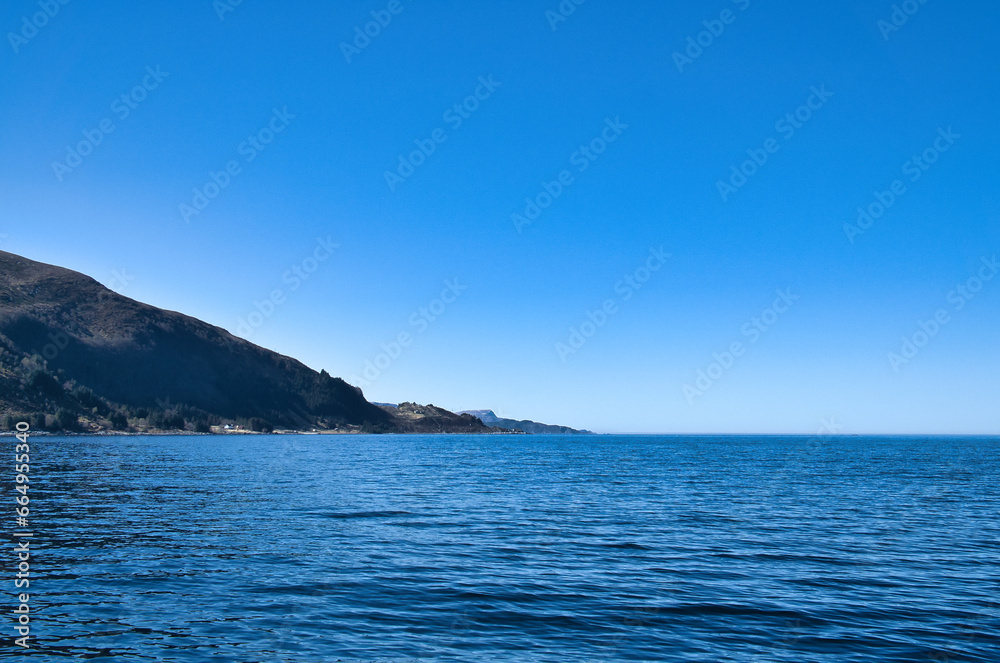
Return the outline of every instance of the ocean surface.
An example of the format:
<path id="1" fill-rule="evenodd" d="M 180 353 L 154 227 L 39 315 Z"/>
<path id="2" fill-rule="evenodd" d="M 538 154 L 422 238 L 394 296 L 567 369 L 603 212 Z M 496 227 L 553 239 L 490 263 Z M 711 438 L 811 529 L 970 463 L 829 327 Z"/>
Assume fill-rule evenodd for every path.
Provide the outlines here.
<path id="1" fill-rule="evenodd" d="M 565 663 L 611 661 L 788 662 L 1000 661 L 1000 438 L 838 438 L 591 436 L 175 436 L 171 437 L 32 437 L 31 490 L 33 649 L 28 660 L 302 662 L 504 661 Z M 2 658 L 17 655 L 12 618 L 5 618 Z M 3 490 L 13 495 L 13 466 L 3 471 Z M 8 616 L 13 609 L 13 582 L 6 579 Z M 6 553 L 4 571 L 12 579 L 11 553 Z"/>

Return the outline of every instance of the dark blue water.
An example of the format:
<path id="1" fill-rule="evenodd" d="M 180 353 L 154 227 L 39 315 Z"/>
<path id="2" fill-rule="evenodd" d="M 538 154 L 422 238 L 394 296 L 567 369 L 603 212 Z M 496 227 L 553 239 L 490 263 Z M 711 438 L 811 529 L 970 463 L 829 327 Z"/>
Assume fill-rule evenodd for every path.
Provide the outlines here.
<path id="1" fill-rule="evenodd" d="M 299 662 L 328 661 L 830 661 L 1000 661 L 1000 439 L 760 438 L 449 436 L 236 436 L 232 437 L 33 438 L 32 528 L 36 533 L 34 600 L 37 660 Z M 5 632 L 3 656 L 15 653 Z"/>

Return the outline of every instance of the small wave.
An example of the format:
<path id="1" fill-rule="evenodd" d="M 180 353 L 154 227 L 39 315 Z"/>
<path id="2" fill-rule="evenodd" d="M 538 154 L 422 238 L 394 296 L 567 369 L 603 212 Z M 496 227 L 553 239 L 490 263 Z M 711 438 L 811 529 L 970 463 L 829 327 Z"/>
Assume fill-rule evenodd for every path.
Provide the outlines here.
<path id="1" fill-rule="evenodd" d="M 362 512 L 323 512 L 315 514 L 325 518 L 340 519 L 361 519 L 386 518 L 413 515 L 411 512 L 403 511 L 366 511 Z"/>
<path id="2" fill-rule="evenodd" d="M 647 551 L 655 549 L 654 548 L 635 543 L 627 542 L 619 542 L 617 543 L 611 543 L 601 544 L 601 547 L 629 550 L 643 550 Z"/>

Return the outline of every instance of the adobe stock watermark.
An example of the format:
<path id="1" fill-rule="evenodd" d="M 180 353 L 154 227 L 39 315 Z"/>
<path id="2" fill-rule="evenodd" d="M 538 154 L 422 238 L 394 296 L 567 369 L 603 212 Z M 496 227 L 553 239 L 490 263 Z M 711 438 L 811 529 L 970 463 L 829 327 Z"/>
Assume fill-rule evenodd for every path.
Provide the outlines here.
<path id="1" fill-rule="evenodd" d="M 332 257 L 341 244 L 333 242 L 331 236 L 316 238 L 316 244 L 310 255 L 293 265 L 282 274 L 281 283 L 287 286 L 287 290 L 280 287 L 273 289 L 267 297 L 260 301 L 253 301 L 254 310 L 245 317 L 237 317 L 236 334 L 247 339 L 269 319 L 274 315 L 277 309 L 287 301 L 287 293 L 296 291 L 318 271 L 321 265 Z"/>
<path id="2" fill-rule="evenodd" d="M 856 238 L 872 228 L 895 204 L 909 190 L 903 179 L 896 179 L 884 190 L 876 190 L 873 195 L 875 201 L 857 208 L 858 216 L 854 224 L 844 223 L 844 232 L 849 242 L 853 244 Z M 947 130 L 939 127 L 937 137 L 932 144 L 918 155 L 914 155 L 901 166 L 902 173 L 911 183 L 915 183 L 939 160 L 941 155 L 950 150 L 961 136 L 949 126 Z"/>
<path id="3" fill-rule="evenodd" d="M 996 624 L 1000 616 L 1000 602 L 989 600 L 984 607 L 980 608 L 975 616 L 968 619 L 963 619 L 961 625 L 961 631 L 955 635 L 955 640 L 948 651 L 935 651 L 928 653 L 928 660 L 944 663 L 958 663 L 969 660 L 968 647 L 963 645 L 973 645 L 986 646 L 995 641 Z"/>
<path id="4" fill-rule="evenodd" d="M 425 306 L 421 306 L 408 317 L 408 324 L 413 331 L 400 331 L 391 342 L 379 344 L 382 351 L 366 361 L 362 376 L 352 375 L 349 382 L 361 387 L 368 387 L 389 369 L 392 364 L 401 357 L 406 348 L 411 346 L 416 336 L 423 334 L 430 328 L 431 324 L 440 318 L 450 306 L 455 303 L 468 286 L 460 284 L 457 278 L 444 280 L 444 287 L 438 297 L 432 300 Z"/>
<path id="5" fill-rule="evenodd" d="M 893 4 L 891 8 L 892 10 L 888 19 L 881 19 L 877 22 L 877 26 L 885 41 L 887 42 L 892 34 L 899 31 L 903 26 L 907 24 L 911 17 L 917 14 L 922 6 L 926 4 L 928 0 L 906 0 L 900 4 Z"/>
<path id="6" fill-rule="evenodd" d="M 55 360 L 60 354 L 64 350 L 68 347 L 70 340 L 69 336 L 62 330 L 47 333 L 46 339 L 50 342 L 43 345 L 40 351 L 36 348 L 32 348 L 32 353 L 42 356 L 45 360 L 51 362 Z"/>
<path id="7" fill-rule="evenodd" d="M 777 138 L 772 137 L 765 140 L 761 148 L 752 148 L 745 151 L 749 158 L 740 164 L 731 166 L 729 181 L 718 180 L 716 185 L 723 202 L 727 202 L 731 196 L 737 193 L 780 149 L 782 144 Z M 815 113 L 822 109 L 833 95 L 823 84 L 818 88 L 813 85 L 810 89 L 811 94 L 803 104 L 777 121 L 774 126 L 774 130 L 779 133 L 785 142 L 790 140 L 813 118 Z"/>
<path id="8" fill-rule="evenodd" d="M 916 331 L 902 338 L 898 351 L 889 352 L 887 356 L 893 371 L 898 373 L 902 366 L 909 364 L 941 331 L 943 327 L 952 321 L 951 313 L 961 311 L 981 292 L 986 284 L 993 280 L 1000 271 L 1000 265 L 995 255 L 991 258 L 981 257 L 981 265 L 975 274 L 949 292 L 945 300 L 952 308 L 939 308 L 929 320 L 918 320 Z"/>
<path id="9" fill-rule="evenodd" d="M 566 22 L 576 11 L 578 7 L 584 4 L 587 0 L 562 0 L 554 10 L 550 9 L 545 12 L 545 18 L 548 22 L 553 32 L 557 30 L 560 23 Z"/>
<path id="10" fill-rule="evenodd" d="M 664 246 L 657 248 L 649 248 L 649 254 L 643 264 L 633 271 L 625 275 L 614 284 L 614 291 L 619 296 L 618 300 L 611 298 L 605 299 L 601 306 L 593 311 L 588 310 L 584 312 L 585 320 L 578 325 L 570 327 L 568 338 L 555 344 L 555 350 L 564 365 L 570 356 L 578 353 L 595 334 L 607 324 L 611 317 L 619 312 L 619 304 L 629 301 L 652 277 L 652 275 L 664 267 L 671 254 L 665 253 Z"/>
<path id="11" fill-rule="evenodd" d="M 214 0 L 212 5 L 221 23 L 225 20 L 227 14 L 234 12 L 236 8 L 240 6 L 243 2 L 243 0 Z"/>
<path id="12" fill-rule="evenodd" d="M 820 438 L 827 436 L 835 436 L 840 434 L 844 427 L 836 421 L 836 417 L 832 416 L 829 419 L 825 418 L 821 418 L 820 422 L 820 426 L 817 430 L 816 436 Z M 814 451 L 819 449 L 809 449 Z"/>
<path id="13" fill-rule="evenodd" d="M 385 9 L 373 10 L 370 13 L 372 20 L 367 22 L 363 26 L 354 26 L 354 38 L 351 43 L 341 41 L 339 45 L 347 63 L 351 63 L 353 58 L 358 55 L 371 44 L 373 39 L 381 35 L 383 30 L 389 26 L 394 17 L 402 13 L 405 8 L 400 0 L 390 0 Z"/>
<path id="14" fill-rule="evenodd" d="M 534 196 L 525 198 L 526 205 L 522 213 L 512 213 L 511 219 L 518 234 L 522 233 L 524 226 L 532 224 L 566 192 L 576 181 L 572 171 L 564 168 L 550 181 L 541 181 L 541 191 Z M 620 138 L 629 125 L 621 122 L 620 115 L 614 119 L 605 118 L 605 126 L 598 135 L 586 144 L 583 144 L 569 156 L 570 165 L 576 167 L 577 173 L 583 173 L 606 151 L 609 146 Z"/>
<path id="15" fill-rule="evenodd" d="M 819 426 L 814 437 L 809 438 L 806 442 L 806 451 L 811 454 L 817 453 L 823 449 L 823 440 L 831 436 L 836 436 L 842 433 L 843 426 L 837 422 L 835 415 L 828 418 L 821 417 Z"/>
<path id="16" fill-rule="evenodd" d="M 612 651 L 618 652 L 637 642 L 641 642 L 645 639 L 643 631 L 663 624 L 664 619 L 661 615 L 661 609 L 654 606 L 638 606 L 629 608 L 622 621 L 622 627 L 618 628 L 615 636 L 609 640 L 608 648 Z"/>
<path id="17" fill-rule="evenodd" d="M 107 288 L 120 294 L 127 289 L 128 285 L 136 279 L 123 268 L 119 270 L 115 269 L 111 270 L 112 279 L 107 286 Z"/>
<path id="18" fill-rule="evenodd" d="M 790 288 L 776 291 L 777 296 L 772 305 L 743 325 L 740 330 L 742 336 L 747 339 L 745 343 L 741 341 L 734 341 L 721 353 L 713 353 L 713 361 L 704 369 L 698 369 L 694 385 L 684 383 L 682 390 L 689 406 L 693 406 L 697 398 L 703 397 L 736 363 L 737 359 L 745 355 L 749 347 L 757 343 L 763 335 L 777 324 L 781 317 L 793 307 L 800 297 L 791 293 Z"/>
<path id="19" fill-rule="evenodd" d="M 82 130 L 83 139 L 75 144 L 66 146 L 66 155 L 64 159 L 52 162 L 51 166 L 58 182 L 63 182 L 64 178 L 82 164 L 84 159 L 92 154 L 117 127 L 112 117 L 105 117 L 92 129 Z M 147 66 L 145 75 L 140 82 L 128 91 L 115 98 L 110 105 L 110 111 L 121 121 L 126 120 L 138 107 L 170 74 L 162 71 L 159 64 L 155 67 Z"/>
<path id="20" fill-rule="evenodd" d="M 191 217 L 199 215 L 243 172 L 243 167 L 239 159 L 230 159 L 220 171 L 210 171 L 206 182 L 202 186 L 193 188 L 190 203 L 181 203 L 178 207 L 181 216 L 185 223 L 190 223 Z M 296 116 L 288 112 L 288 107 L 284 106 L 281 110 L 274 108 L 266 125 L 253 134 L 249 135 L 235 147 L 238 156 L 242 157 L 243 163 L 251 163 L 282 133 L 287 129 L 290 123 Z"/>
<path id="21" fill-rule="evenodd" d="M 727 26 L 732 25 L 739 15 L 731 9 L 727 8 L 720 13 L 718 18 L 703 21 L 704 30 L 699 32 L 695 35 L 687 38 L 686 47 L 683 52 L 675 51 L 672 55 L 675 65 L 680 73 L 684 72 L 684 67 L 692 64 L 704 53 L 705 49 L 711 47 L 724 32 Z M 747 10 L 751 4 L 751 0 L 731 0 L 741 12 Z"/>
<path id="22" fill-rule="evenodd" d="M 30 16 L 22 16 L 22 23 L 18 32 L 8 32 L 7 37 L 15 54 L 19 54 L 21 48 L 29 43 L 31 39 L 37 36 L 40 30 L 47 26 L 52 19 L 60 12 L 62 6 L 68 5 L 71 0 L 39 0 L 37 4 L 41 11 L 36 12 Z"/>
<path id="23" fill-rule="evenodd" d="M 386 170 L 384 176 L 390 191 L 395 192 L 398 185 L 404 182 L 436 152 L 438 147 L 447 141 L 449 136 L 447 130 L 439 127 L 433 130 L 428 138 L 414 140 L 417 149 L 406 155 L 400 153 L 395 171 Z M 491 74 L 487 77 L 479 76 L 477 88 L 461 102 L 453 105 L 443 113 L 442 120 L 450 126 L 453 132 L 458 130 L 480 107 L 482 102 L 488 100 L 503 83 L 496 82 Z"/>

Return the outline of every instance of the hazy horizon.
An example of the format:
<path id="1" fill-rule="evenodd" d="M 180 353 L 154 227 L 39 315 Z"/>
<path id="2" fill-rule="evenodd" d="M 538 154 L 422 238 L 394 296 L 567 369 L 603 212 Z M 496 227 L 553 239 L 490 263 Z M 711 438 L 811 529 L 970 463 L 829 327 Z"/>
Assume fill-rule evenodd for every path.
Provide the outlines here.
<path id="1" fill-rule="evenodd" d="M 380 0 L 321 7 L 297 0 L 275 7 L 224 0 L 149 7 L 17 1 L 0 10 L 5 43 L 0 72 L 9 101 L 1 115 L 0 249 L 85 273 L 125 296 L 198 318 L 359 386 L 370 401 L 431 403 L 450 410 L 493 409 L 497 415 L 610 433 L 665 434 L 998 434 L 1000 347 L 994 340 L 1000 319 L 1000 192 L 995 184 L 1000 8 L 991 3 L 891 2 L 779 6 L 748 0 L 620 6 L 597 2 L 516 2 L 501 6 Z"/>

